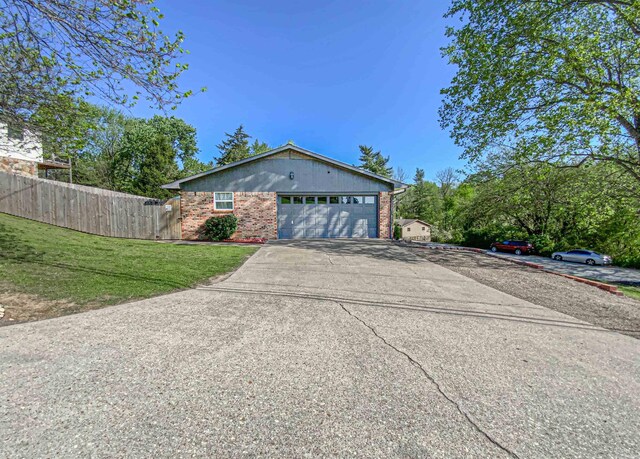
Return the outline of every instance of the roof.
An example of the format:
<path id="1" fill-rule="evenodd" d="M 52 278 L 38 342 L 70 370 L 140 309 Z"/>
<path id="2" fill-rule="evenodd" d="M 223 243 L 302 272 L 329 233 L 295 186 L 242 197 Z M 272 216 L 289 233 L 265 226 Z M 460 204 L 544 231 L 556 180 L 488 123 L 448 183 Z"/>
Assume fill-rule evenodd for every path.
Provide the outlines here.
<path id="1" fill-rule="evenodd" d="M 405 188 L 409 185 L 368 171 L 333 159 L 291 144 L 287 144 L 266 152 L 222 166 L 188 177 L 184 178 L 162 186 L 163 189 L 179 190 L 182 183 L 188 182 L 199 178 L 205 176 L 213 174 L 229 169 L 276 154 L 289 150 L 292 150 L 310 157 L 356 173 L 362 175 L 391 184 L 395 188 Z"/>
<path id="2" fill-rule="evenodd" d="M 417 222 L 424 225 L 429 226 L 431 227 L 432 225 L 421 220 L 417 219 L 397 219 L 396 221 L 399 225 L 404 227 Z"/>

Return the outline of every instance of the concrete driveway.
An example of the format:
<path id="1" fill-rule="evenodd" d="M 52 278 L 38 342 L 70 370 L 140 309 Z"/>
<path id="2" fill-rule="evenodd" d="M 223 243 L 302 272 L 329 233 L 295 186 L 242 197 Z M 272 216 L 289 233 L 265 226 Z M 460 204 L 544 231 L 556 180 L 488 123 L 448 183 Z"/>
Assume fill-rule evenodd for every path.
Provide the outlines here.
<path id="1" fill-rule="evenodd" d="M 620 283 L 628 285 L 636 285 L 640 286 L 640 270 L 615 266 L 590 266 L 586 264 L 554 260 L 548 257 L 534 255 L 520 256 L 509 253 L 494 253 L 488 250 L 486 254 L 508 259 L 514 259 L 528 261 L 542 265 L 545 269 L 556 272 L 597 280 L 603 282 Z"/>
<path id="2" fill-rule="evenodd" d="M 640 448 L 640 341 L 605 330 L 508 295 L 413 255 L 409 250 L 385 242 L 317 241 L 268 244 L 226 281 L 201 288 L 83 314 L 0 329 L 0 365 L 2 400 L 0 407 L 0 457 L 233 457 L 256 456 L 299 457 L 636 457 Z"/>

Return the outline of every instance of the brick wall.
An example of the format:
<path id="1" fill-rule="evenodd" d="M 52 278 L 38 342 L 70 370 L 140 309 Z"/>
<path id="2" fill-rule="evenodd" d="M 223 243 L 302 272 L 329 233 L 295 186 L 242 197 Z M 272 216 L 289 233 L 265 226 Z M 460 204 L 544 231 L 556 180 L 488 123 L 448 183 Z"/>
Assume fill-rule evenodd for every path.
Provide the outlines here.
<path id="1" fill-rule="evenodd" d="M 270 192 L 240 192 L 234 194 L 234 213 L 238 219 L 238 228 L 233 238 L 245 238 L 260 237 L 270 239 L 277 239 L 277 197 L 276 193 Z"/>
<path id="2" fill-rule="evenodd" d="M 277 238 L 277 216 L 276 193 L 268 192 L 234 192 L 234 211 L 222 210 L 214 211 L 213 192 L 180 192 L 181 200 L 182 238 L 189 240 L 202 239 L 202 231 L 204 222 L 212 216 L 221 215 L 232 213 L 238 218 L 238 227 L 231 239 L 261 237 L 271 239 Z"/>
<path id="3" fill-rule="evenodd" d="M 390 229 L 391 222 L 392 200 L 392 192 L 379 192 L 379 209 L 378 224 L 379 238 L 383 239 L 387 239 L 391 238 Z"/>
<path id="4" fill-rule="evenodd" d="M 0 156 L 0 171 L 9 173 L 13 173 L 21 175 L 36 177 L 38 176 L 37 168 L 37 164 L 35 161 L 31 161 L 20 159 L 3 156 Z"/>

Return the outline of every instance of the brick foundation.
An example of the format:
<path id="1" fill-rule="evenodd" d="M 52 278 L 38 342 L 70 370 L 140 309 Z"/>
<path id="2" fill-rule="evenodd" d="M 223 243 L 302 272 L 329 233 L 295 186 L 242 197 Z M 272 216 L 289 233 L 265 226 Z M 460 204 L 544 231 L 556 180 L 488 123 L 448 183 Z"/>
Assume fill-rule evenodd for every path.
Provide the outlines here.
<path id="1" fill-rule="evenodd" d="M 238 225 L 237 230 L 230 239 L 257 238 L 277 239 L 277 216 L 276 193 L 270 192 L 234 192 L 234 211 L 214 211 L 213 192 L 180 192 L 181 200 L 182 238 L 188 240 L 195 240 L 204 238 L 202 233 L 204 222 L 212 216 L 220 216 L 232 213 L 238 218 Z"/>
<path id="2" fill-rule="evenodd" d="M 11 173 L 33 177 L 38 177 L 37 162 L 19 159 L 8 157 L 0 157 L 0 171 L 2 172 Z"/>
<path id="3" fill-rule="evenodd" d="M 378 225 L 379 239 L 387 239 L 391 238 L 390 228 L 391 226 L 392 194 L 391 192 L 379 192 L 379 206 Z"/>

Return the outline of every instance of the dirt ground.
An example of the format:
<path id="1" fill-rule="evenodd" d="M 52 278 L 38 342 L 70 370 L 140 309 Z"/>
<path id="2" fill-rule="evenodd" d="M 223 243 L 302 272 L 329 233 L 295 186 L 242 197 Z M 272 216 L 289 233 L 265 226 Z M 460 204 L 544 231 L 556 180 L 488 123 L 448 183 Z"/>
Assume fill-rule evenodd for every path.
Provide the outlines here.
<path id="1" fill-rule="evenodd" d="M 86 305 L 81 308 L 76 304 L 66 301 L 56 301 L 50 300 L 34 295 L 23 293 L 9 291 L 0 289 L 0 306 L 3 310 L 3 317 L 0 317 L 0 326 L 22 322 L 50 318 L 55 317 L 94 308 Z"/>
<path id="2" fill-rule="evenodd" d="M 640 339 L 640 302 L 627 297 L 619 297 L 594 287 L 583 284 L 558 276 L 482 254 L 470 252 L 414 248 L 414 252 L 424 258 L 481 283 L 524 300 L 571 316 L 589 323 Z"/>

